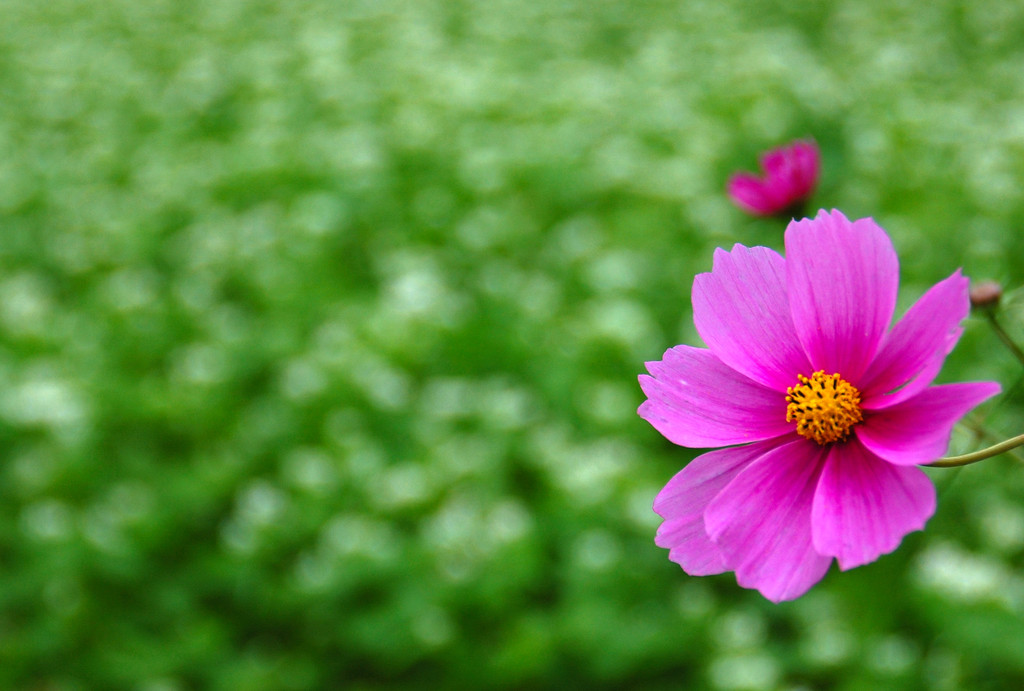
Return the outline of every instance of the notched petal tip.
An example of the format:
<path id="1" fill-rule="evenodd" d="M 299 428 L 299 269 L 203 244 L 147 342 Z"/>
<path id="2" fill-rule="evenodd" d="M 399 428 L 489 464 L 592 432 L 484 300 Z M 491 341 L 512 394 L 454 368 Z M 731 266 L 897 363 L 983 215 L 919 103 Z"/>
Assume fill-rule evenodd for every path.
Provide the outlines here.
<path id="1" fill-rule="evenodd" d="M 652 376 L 640 375 L 637 380 L 648 399 L 637 412 L 673 443 L 692 448 L 706 448 L 745 443 L 774 437 L 789 431 L 785 418 L 785 400 L 773 391 L 751 380 L 727 366 L 708 350 L 686 346 L 676 346 L 665 353 L 665 360 L 647 364 Z"/>
<path id="2" fill-rule="evenodd" d="M 714 253 L 713 271 L 695 276 L 692 293 L 693 316 L 696 329 L 710 350 L 731 368 L 768 387 L 781 392 L 794 383 L 795 373 L 807 369 L 807 360 L 797 338 L 791 316 L 785 283 L 786 261 L 776 251 L 763 247 L 747 247 L 737 243 L 730 252 L 720 248 Z"/>
<path id="3" fill-rule="evenodd" d="M 812 511 L 812 532 L 815 549 L 822 554 L 835 557 L 843 571 L 869 563 L 896 549 L 907 534 L 922 529 L 936 510 L 936 495 L 934 486 L 926 474 L 917 468 L 896 466 L 876 456 L 855 440 L 831 448 L 815 493 Z"/>
<path id="4" fill-rule="evenodd" d="M 739 586 L 756 589 L 773 602 L 795 599 L 804 593 L 826 574 L 832 559 L 814 551 L 811 538 L 811 513 L 813 496 L 824 458 L 821 447 L 793 435 L 752 463 L 721 491 L 708 507 L 704 516 L 707 532 L 723 553 L 727 565 L 735 571 Z"/>
<path id="5" fill-rule="evenodd" d="M 705 527 L 704 514 L 710 502 L 745 468 L 758 458 L 777 446 L 778 442 L 773 440 L 743 446 L 716 450 L 698 456 L 674 476 L 657 495 L 653 504 L 653 511 L 664 519 L 654 540 L 657 545 L 670 550 L 669 559 L 681 566 L 686 573 L 696 576 L 722 573 L 728 569 L 724 556 L 708 535 Z"/>
<path id="6" fill-rule="evenodd" d="M 891 321 L 895 306 L 899 280 L 898 258 L 890 240 L 883 229 L 869 219 L 860 219 L 852 223 L 838 210 L 821 210 L 815 218 L 791 222 L 785 233 L 787 283 L 790 305 L 797 334 L 815 369 L 841 373 L 849 381 L 859 381 L 874 357 Z"/>

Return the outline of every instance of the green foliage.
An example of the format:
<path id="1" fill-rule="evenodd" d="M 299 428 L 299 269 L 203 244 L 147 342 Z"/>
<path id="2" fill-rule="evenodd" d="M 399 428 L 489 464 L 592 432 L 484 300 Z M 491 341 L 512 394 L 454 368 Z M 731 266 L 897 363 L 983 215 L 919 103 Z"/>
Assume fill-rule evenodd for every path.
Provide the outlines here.
<path id="1" fill-rule="evenodd" d="M 788 138 L 813 135 L 823 147 L 824 177 L 816 203 L 876 219 L 891 232 L 903 260 L 903 306 L 956 268 L 1015 287 L 1024 281 L 1024 113 L 1019 45 L 1024 11 L 1011 3 L 763 2 L 369 0 L 80 2 L 9 0 L 0 29 L 0 687 L 16 689 L 222 689 L 659 687 L 737 689 L 1014 688 L 1024 680 L 1024 583 L 1015 571 L 1024 558 L 1024 472 L 1013 458 L 935 474 L 941 505 L 928 529 L 873 565 L 829 577 L 801 601 L 775 607 L 725 576 L 689 579 L 654 544 L 653 496 L 694 453 L 671 445 L 635 415 L 641 366 L 678 342 L 697 343 L 687 304 L 692 276 L 710 267 L 712 249 L 738 242 L 781 247 L 781 226 L 745 218 L 723 195 L 725 177 Z M 1019 367 L 976 318 L 942 376 L 947 380 L 997 378 L 1011 391 L 975 418 L 997 436 L 1020 432 Z M 956 452 L 979 444 L 967 431 L 954 441 Z"/>

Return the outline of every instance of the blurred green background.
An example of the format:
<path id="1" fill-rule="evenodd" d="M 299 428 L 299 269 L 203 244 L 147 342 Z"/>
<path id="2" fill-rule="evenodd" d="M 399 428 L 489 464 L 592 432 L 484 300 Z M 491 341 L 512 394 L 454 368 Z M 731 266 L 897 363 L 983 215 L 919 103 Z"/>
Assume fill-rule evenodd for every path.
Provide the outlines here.
<path id="1" fill-rule="evenodd" d="M 747 218 L 722 193 L 729 172 L 755 168 L 758 151 L 808 135 L 822 146 L 824 173 L 814 204 L 876 219 L 891 233 L 902 260 L 901 309 L 956 268 L 1015 287 L 1024 277 L 1024 6 L 1013 2 L 576 0 L 183 0 L 4 0 L 0 19 L 0 689 L 136 689 L 141 691 L 378 688 L 1004 689 L 1024 684 L 1024 467 L 1008 456 L 958 471 L 932 471 L 941 491 L 937 515 L 893 554 L 847 574 L 834 570 L 802 600 L 777 606 L 736 585 L 732 575 L 690 579 L 654 543 L 653 496 L 695 452 L 672 446 L 636 415 L 642 366 L 676 343 L 698 343 L 688 304 L 693 275 L 710 268 L 712 249 L 738 242 L 781 248 L 781 223 Z M 941 380 L 995 378 L 1012 390 L 973 418 L 998 437 L 1022 432 L 1018 365 L 975 317 Z M 977 448 L 973 434 L 962 433 L 953 450 Z"/>

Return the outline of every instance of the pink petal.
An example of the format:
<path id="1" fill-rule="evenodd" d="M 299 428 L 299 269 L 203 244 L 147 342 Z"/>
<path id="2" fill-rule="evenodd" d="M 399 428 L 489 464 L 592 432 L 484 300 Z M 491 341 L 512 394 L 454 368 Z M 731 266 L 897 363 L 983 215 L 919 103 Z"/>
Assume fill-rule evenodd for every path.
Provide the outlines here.
<path id="1" fill-rule="evenodd" d="M 770 150 L 761 156 L 760 165 L 765 174 L 762 179 L 748 173 L 733 174 L 727 185 L 727 191 L 734 202 L 741 208 L 754 215 L 767 216 L 788 210 L 793 205 L 806 199 L 816 186 L 820 168 L 818 147 L 811 139 Z"/>
<path id="2" fill-rule="evenodd" d="M 724 364 L 708 350 L 681 345 L 666 351 L 663 360 L 645 363 L 652 376 L 640 375 L 639 382 L 648 399 L 639 408 L 638 413 L 671 441 L 682 446 L 702 448 L 738 444 L 772 438 L 791 432 L 792 425 L 785 420 L 786 402 L 784 396 L 749 379 Z"/>
<path id="3" fill-rule="evenodd" d="M 820 152 L 814 140 L 797 141 L 792 147 L 792 156 L 796 173 L 795 186 L 792 193 L 799 197 L 807 197 L 815 190 L 820 173 Z"/>
<path id="4" fill-rule="evenodd" d="M 796 331 L 815 370 L 822 369 L 829 373 L 838 372 L 845 379 L 856 384 L 872 360 L 892 318 L 898 285 L 898 259 L 886 232 L 870 219 L 861 219 L 851 223 L 838 210 L 830 213 L 821 210 L 816 218 L 790 222 L 785 234 L 788 293 Z"/>
<path id="5" fill-rule="evenodd" d="M 939 459 L 947 450 L 953 427 L 968 411 L 983 401 L 1000 392 L 1000 385 L 994 382 L 970 382 L 933 386 L 906 401 L 868 414 L 864 422 L 855 428 L 856 436 L 867 449 L 889 462 L 900 465 L 927 464 Z"/>
<path id="6" fill-rule="evenodd" d="M 845 570 L 871 562 L 896 548 L 907 533 L 922 529 L 935 510 L 936 496 L 933 484 L 924 472 L 917 468 L 893 465 L 877 457 L 856 441 L 832 445 L 814 497 L 812 513 L 812 530 L 814 546 L 819 553 L 837 557 L 841 569 Z"/>
<path id="7" fill-rule="evenodd" d="M 690 576 L 704 576 L 718 574 L 727 571 L 721 554 L 716 545 L 707 537 L 702 515 L 698 514 L 696 516 L 664 522 L 658 528 L 655 540 L 657 546 L 669 549 L 669 560 L 676 563 Z"/>
<path id="8" fill-rule="evenodd" d="M 712 451 L 697 457 L 674 476 L 656 497 L 653 508 L 664 520 L 658 530 L 655 541 L 658 546 L 669 549 L 669 559 L 677 563 L 690 575 L 699 576 L 721 573 L 727 570 L 718 547 L 707 537 L 703 517 L 704 511 L 717 494 L 742 470 L 754 460 L 779 444 L 776 440 L 770 440 L 749 445 Z"/>
<path id="9" fill-rule="evenodd" d="M 791 147 L 780 147 L 769 151 L 762 156 L 760 162 L 765 174 L 766 187 L 784 190 L 788 193 L 793 188 L 794 176 L 796 169 L 795 160 Z"/>
<path id="10" fill-rule="evenodd" d="M 945 349 L 937 351 L 912 380 L 895 391 L 884 395 L 868 397 L 862 404 L 862 408 L 866 410 L 881 410 L 910 399 L 926 389 L 934 380 L 945 361 L 947 355 L 952 351 L 964 330 L 959 327 L 948 335 Z"/>
<path id="11" fill-rule="evenodd" d="M 758 178 L 748 173 L 739 173 L 730 177 L 727 186 L 727 193 L 736 205 L 748 212 L 755 215 L 770 215 L 779 210 L 778 204 L 767 191 L 764 183 Z"/>
<path id="12" fill-rule="evenodd" d="M 761 247 L 748 248 L 737 244 L 731 252 L 716 249 L 712 271 L 695 276 L 692 294 L 694 322 L 699 334 L 712 352 L 726 364 L 756 381 L 781 392 L 797 383 L 797 374 L 809 374 L 809 362 L 800 345 L 790 312 L 786 288 L 786 261 L 774 251 Z"/>
<path id="13" fill-rule="evenodd" d="M 776 602 L 798 598 L 825 575 L 832 558 L 817 553 L 812 545 L 811 524 L 812 503 L 825 455 L 824 447 L 800 438 L 775 448 L 753 462 L 725 487 L 709 505 L 704 516 L 706 531 L 720 549 L 727 567 L 735 571 L 740 586 L 759 590 L 766 598 Z"/>
<path id="14" fill-rule="evenodd" d="M 819 151 L 813 140 L 794 142 L 790 145 L 769 151 L 761 158 L 761 165 L 765 172 L 765 186 L 785 207 L 810 195 L 816 185 L 819 172 Z"/>
<path id="15" fill-rule="evenodd" d="M 861 390 L 865 408 L 879 408 L 899 402 L 894 399 L 872 401 L 913 380 L 913 390 L 921 391 L 931 383 L 961 332 L 959 324 L 968 314 L 970 307 L 968 294 L 969 282 L 958 270 L 948 278 L 932 287 L 916 302 L 888 335 L 861 381 Z M 926 371 L 928 376 L 917 376 Z"/>

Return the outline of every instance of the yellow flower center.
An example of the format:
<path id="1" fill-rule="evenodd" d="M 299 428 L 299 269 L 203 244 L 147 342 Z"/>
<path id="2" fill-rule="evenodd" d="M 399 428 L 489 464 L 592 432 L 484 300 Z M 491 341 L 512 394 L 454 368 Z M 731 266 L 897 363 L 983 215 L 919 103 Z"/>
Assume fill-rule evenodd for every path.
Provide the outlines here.
<path id="1" fill-rule="evenodd" d="M 821 445 L 846 440 L 852 428 L 863 420 L 860 392 L 856 387 L 841 378 L 838 373 L 827 375 L 822 369 L 809 377 L 798 375 L 799 385 L 787 388 L 787 405 L 786 421 L 797 423 L 797 433 Z"/>

